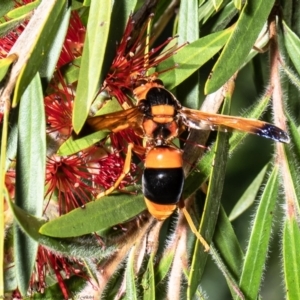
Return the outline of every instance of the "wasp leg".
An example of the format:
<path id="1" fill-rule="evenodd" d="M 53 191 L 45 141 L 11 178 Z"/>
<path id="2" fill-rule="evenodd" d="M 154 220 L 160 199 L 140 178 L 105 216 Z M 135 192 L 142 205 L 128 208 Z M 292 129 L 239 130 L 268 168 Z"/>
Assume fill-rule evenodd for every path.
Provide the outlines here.
<path id="1" fill-rule="evenodd" d="M 97 199 L 108 195 L 118 188 L 119 185 L 126 175 L 129 173 L 130 169 L 132 154 L 133 144 L 131 143 L 129 143 L 125 160 L 122 172 L 119 177 L 113 185 L 108 189 L 102 192 L 97 195 Z"/>
<path id="2" fill-rule="evenodd" d="M 205 252 L 208 252 L 210 248 L 206 241 L 205 240 L 197 230 L 192 220 L 190 215 L 187 210 L 185 206 L 180 208 L 182 211 L 189 225 L 192 232 L 193 232 L 204 247 L 205 248 Z"/>

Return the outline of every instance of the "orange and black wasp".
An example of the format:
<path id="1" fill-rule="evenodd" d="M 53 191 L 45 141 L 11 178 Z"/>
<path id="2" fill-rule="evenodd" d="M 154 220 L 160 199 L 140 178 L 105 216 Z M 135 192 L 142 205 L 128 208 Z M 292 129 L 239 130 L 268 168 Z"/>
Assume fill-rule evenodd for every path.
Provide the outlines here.
<path id="1" fill-rule="evenodd" d="M 142 178 L 142 189 L 147 207 L 152 216 L 159 220 L 163 220 L 169 217 L 177 207 L 179 203 L 183 189 L 184 179 L 182 152 L 172 144 L 173 139 L 178 136 L 182 128 L 192 128 L 200 130 L 208 126 L 212 129 L 221 130 L 238 130 L 268 138 L 278 142 L 289 143 L 289 137 L 285 131 L 271 124 L 258 120 L 232 116 L 209 113 L 183 107 L 173 94 L 165 88 L 161 80 L 154 77 L 147 77 L 133 90 L 133 94 L 137 102 L 136 106 L 128 109 L 104 115 L 87 118 L 87 124 L 93 131 L 97 131 L 105 129 L 116 132 L 129 128 L 132 128 L 136 134 L 146 140 L 146 147 L 145 166 Z M 130 154 L 126 160 L 124 170 L 129 170 L 130 158 Z M 120 181 L 118 181 L 110 190 L 105 192 L 105 196 L 114 189 L 115 189 Z M 128 152 L 131 152 L 132 146 L 131 144 Z"/>

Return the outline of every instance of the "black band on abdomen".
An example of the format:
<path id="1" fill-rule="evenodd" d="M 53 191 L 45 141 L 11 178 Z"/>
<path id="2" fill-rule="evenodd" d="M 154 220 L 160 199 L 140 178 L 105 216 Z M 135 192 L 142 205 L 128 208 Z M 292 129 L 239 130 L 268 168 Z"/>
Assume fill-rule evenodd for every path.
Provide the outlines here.
<path id="1" fill-rule="evenodd" d="M 142 181 L 143 189 L 143 193 L 146 198 L 155 203 L 160 204 L 174 204 L 179 202 L 182 192 L 184 181 L 184 174 L 182 168 L 163 168 L 159 169 L 153 168 L 146 168 L 144 171 Z"/>

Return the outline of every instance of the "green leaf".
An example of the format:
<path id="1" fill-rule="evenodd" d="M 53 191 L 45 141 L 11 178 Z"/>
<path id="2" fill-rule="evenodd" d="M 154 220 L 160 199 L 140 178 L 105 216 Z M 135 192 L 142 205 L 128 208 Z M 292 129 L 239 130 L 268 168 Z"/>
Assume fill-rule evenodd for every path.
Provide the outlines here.
<path id="1" fill-rule="evenodd" d="M 136 254 L 135 250 L 135 246 L 133 246 L 130 251 L 129 254 L 128 261 L 127 259 L 127 264 L 125 272 L 126 284 L 126 294 L 125 299 L 128 300 L 136 300 L 138 299 L 137 294 L 136 284 L 135 280 L 135 276 L 134 267 Z"/>
<path id="2" fill-rule="evenodd" d="M 289 67 L 288 65 L 283 62 L 281 64 L 282 69 L 290 80 L 293 85 L 299 90 L 300 90 L 300 79 L 296 72 Z"/>
<path id="3" fill-rule="evenodd" d="M 290 218 L 285 221 L 283 233 L 283 254 L 284 274 L 284 278 L 286 294 L 286 299 L 291 300 L 298 299 L 300 292 L 300 266 L 299 255 L 300 235 L 299 226 L 297 222 L 294 218 Z"/>
<path id="4" fill-rule="evenodd" d="M 163 71 L 178 65 L 178 67 L 172 69 L 167 72 L 161 74 L 160 78 L 164 83 L 165 87 L 168 89 L 172 89 L 178 85 L 182 82 L 197 70 L 205 63 L 210 59 L 223 47 L 231 33 L 232 29 L 231 28 L 215 33 L 214 33 L 199 39 L 191 44 L 187 45 L 182 48 L 174 55 L 160 64 L 157 68 L 157 72 Z"/>
<path id="5" fill-rule="evenodd" d="M 218 11 L 221 6 L 223 2 L 223 0 L 212 0 L 214 6 L 216 11 Z"/>
<path id="6" fill-rule="evenodd" d="M 286 197 L 293 199 L 300 199 L 300 192 L 298 188 L 298 174 L 299 158 L 292 145 L 285 145 L 284 148 L 284 152 L 286 161 L 288 165 L 287 174 L 283 174 L 289 178 L 287 181 L 289 185 L 284 188 L 288 191 L 288 196 Z M 292 205 L 294 205 L 296 211 L 300 211 L 299 200 L 294 202 Z"/>
<path id="7" fill-rule="evenodd" d="M 103 139 L 106 138 L 109 133 L 109 131 L 99 131 L 82 138 L 75 138 L 72 136 L 65 142 L 62 144 L 58 151 L 58 154 L 62 156 L 69 155 L 71 155 L 80 151 L 84 149 L 86 149 Z"/>
<path id="8" fill-rule="evenodd" d="M 17 105 L 21 96 L 30 82 L 37 72 L 55 37 L 66 7 L 67 2 L 66 0 L 58 1 L 51 0 L 53 1 L 43 1 L 36 11 L 36 12 L 17 41 L 11 49 L 10 53 L 15 53 L 20 57 L 12 69 L 12 80 L 17 79 L 15 89 L 13 101 L 13 108 Z"/>
<path id="9" fill-rule="evenodd" d="M 80 208 L 74 210 L 69 213 L 58 218 L 46 224 L 40 229 L 40 233 L 50 236 L 57 237 L 74 237 L 105 229 L 124 222 L 135 216 L 147 208 L 146 207 L 142 194 L 134 195 L 123 194 L 119 193 L 110 195 L 89 203 L 85 207 L 84 209 Z"/>
<path id="10" fill-rule="evenodd" d="M 88 115 L 90 107 L 99 89 L 99 84 L 103 78 L 100 78 L 102 66 L 104 58 L 110 24 L 112 1 L 93 1 L 91 4 L 86 34 L 81 61 L 81 66 L 79 76 L 76 96 L 74 102 L 72 120 L 74 132 L 79 133 Z"/>
<path id="11" fill-rule="evenodd" d="M 81 57 L 77 57 L 79 58 L 74 59 L 70 65 L 69 64 L 61 68 L 61 72 L 63 76 L 66 83 L 67 84 L 71 84 L 77 81 L 78 81 L 80 68 L 81 64 Z"/>
<path id="12" fill-rule="evenodd" d="M 254 203 L 257 194 L 260 188 L 266 172 L 268 166 L 265 166 L 256 177 L 248 187 L 236 204 L 232 210 L 229 216 L 229 220 L 232 221 L 242 214 L 245 211 Z"/>
<path id="13" fill-rule="evenodd" d="M 60 23 L 53 41 L 47 54 L 41 65 L 39 70 L 41 78 L 46 79 L 46 82 L 43 82 L 43 84 L 49 83 L 53 75 L 53 73 L 56 67 L 58 59 L 61 54 L 62 49 L 65 39 L 66 35 L 69 25 L 71 13 L 71 7 L 69 7 L 66 11 Z"/>
<path id="14" fill-rule="evenodd" d="M 300 39 L 287 25 L 283 20 L 284 36 L 283 34 L 285 46 L 290 57 L 298 73 L 299 75 L 300 73 L 300 64 L 299 60 L 300 52 Z"/>
<path id="15" fill-rule="evenodd" d="M 175 254 L 174 249 L 169 250 L 168 248 L 163 254 L 160 260 L 158 265 L 155 269 L 155 282 L 157 286 L 160 283 L 165 279 L 169 272 L 173 262 L 174 256 Z"/>
<path id="16" fill-rule="evenodd" d="M 156 299 L 155 294 L 155 282 L 154 269 L 153 262 L 154 256 L 152 253 L 149 258 L 147 268 L 144 274 L 143 275 L 142 282 L 141 284 L 143 288 L 143 299 L 146 300 L 154 300 Z"/>
<path id="17" fill-rule="evenodd" d="M 16 172 L 16 198 L 15 203 L 28 212 L 36 216 L 40 217 L 42 214 L 44 195 L 45 160 L 46 154 L 45 120 L 44 105 L 40 78 L 37 73 L 23 94 L 19 112 L 19 119 L 18 142 Z M 29 286 L 29 282 L 35 261 L 38 244 L 19 229 L 15 227 L 14 241 L 15 267 L 19 289 L 22 295 L 26 295 Z"/>
<path id="18" fill-rule="evenodd" d="M 231 76 L 242 66 L 244 61 L 249 53 L 255 42 L 267 19 L 274 4 L 274 0 L 267 1 L 263 0 L 253 0 L 251 1 L 247 1 L 241 13 L 238 21 L 233 32 L 230 37 L 213 69 L 211 74 L 205 85 L 205 94 L 209 94 L 215 91 L 228 81 Z"/>
<path id="19" fill-rule="evenodd" d="M 4 285 L 4 289 L 6 292 L 15 290 L 16 288 L 17 290 L 17 284 L 15 274 L 15 270 L 14 266 L 9 266 L 11 267 L 6 267 L 4 271 L 4 281 L 5 279 Z"/>
<path id="20" fill-rule="evenodd" d="M 234 6 L 239 10 L 241 10 L 242 6 L 242 0 L 233 0 Z"/>
<path id="21" fill-rule="evenodd" d="M 41 0 L 37 0 L 32 2 L 18 7 L 12 10 L 7 13 L 7 17 L 13 19 L 21 17 L 28 14 L 29 13 L 33 10 L 36 9 L 41 2 Z"/>
<path id="22" fill-rule="evenodd" d="M 3 16 L 13 8 L 15 4 L 14 1 L 8 0 L 1 0 L 0 13 L 0 17 L 2 17 Z"/>
<path id="23" fill-rule="evenodd" d="M 198 11 L 197 13 L 198 5 L 198 0 L 185 0 L 180 3 L 179 17 L 178 28 L 178 43 L 181 44 L 187 41 L 192 42 L 199 39 L 199 28 Z M 176 88 L 176 94 L 178 99 L 183 99 L 182 104 L 187 107 L 195 109 L 198 109 L 200 105 L 199 101 L 200 101 L 199 93 L 200 89 L 199 84 L 199 76 L 198 71 L 192 75 L 180 85 Z"/>
<path id="24" fill-rule="evenodd" d="M 300 156 L 300 133 L 298 130 L 297 126 L 294 121 L 291 117 L 290 114 L 287 113 L 286 115 L 288 119 L 288 121 L 289 131 L 293 147 L 293 151 L 295 152 L 295 156 L 299 158 Z"/>
<path id="25" fill-rule="evenodd" d="M 109 247 L 105 249 L 99 248 L 99 243 L 97 239 L 93 241 L 90 237 L 78 239 L 69 240 L 63 239 L 56 239 L 40 234 L 39 231 L 42 225 L 46 223 L 46 221 L 35 217 L 29 214 L 25 211 L 20 208 L 10 201 L 8 201 L 16 221 L 22 230 L 24 232 L 30 237 L 37 242 L 61 254 L 67 255 L 71 255 L 72 257 L 85 258 L 97 258 L 106 257 L 111 254 L 115 247 Z"/>
<path id="26" fill-rule="evenodd" d="M 216 12 L 214 6 L 213 1 L 207 1 L 202 5 L 200 6 L 198 11 L 199 17 L 199 21 L 201 25 L 207 22 Z"/>
<path id="27" fill-rule="evenodd" d="M 12 54 L 7 57 L 3 59 L 0 60 L 0 83 L 3 80 L 7 73 L 11 65 L 12 64 L 18 59 L 17 55 L 13 54 Z"/>
<path id="28" fill-rule="evenodd" d="M 207 23 L 209 24 L 204 26 L 209 26 L 210 33 L 211 32 L 216 32 L 222 30 L 232 21 L 233 17 L 237 15 L 238 12 L 236 8 L 232 2 L 229 2 L 225 7 L 218 12 L 217 16 L 212 19 L 213 20 L 213 24 Z"/>
<path id="29" fill-rule="evenodd" d="M 238 281 L 240 274 L 240 266 L 242 265 L 244 257 L 243 253 L 236 235 L 230 222 L 222 206 L 221 207 L 217 222 L 213 241 L 219 253 L 223 259 L 227 267 L 230 271 L 236 281 Z"/>
<path id="30" fill-rule="evenodd" d="M 116 43 L 120 41 L 130 14 L 133 10 L 136 4 L 136 0 L 128 0 L 124 1 L 96 1 L 92 2 L 90 10 L 89 19 L 87 27 L 87 34 L 83 50 L 82 61 L 79 75 L 78 84 L 73 113 L 73 126 L 76 133 L 80 131 L 88 115 L 91 104 L 95 99 L 95 97 L 100 88 L 100 86 L 108 72 L 112 61 L 115 56 Z"/>
<path id="31" fill-rule="evenodd" d="M 226 164 L 228 156 L 228 135 L 218 131 L 213 160 L 216 167 L 211 168 L 208 189 L 200 225 L 199 232 L 210 245 L 215 228 L 218 216 L 226 169 Z M 187 295 L 188 299 L 192 299 L 195 294 L 203 273 L 207 257 L 207 253 L 205 253 L 199 241 L 197 239 L 193 254 L 188 282 Z M 228 98 L 224 105 L 222 113 L 228 113 L 230 102 Z"/>
<path id="32" fill-rule="evenodd" d="M 264 191 L 260 200 L 258 209 L 254 221 L 247 251 L 245 255 L 245 259 L 240 280 L 240 287 L 244 294 L 246 299 L 256 299 L 258 295 L 267 254 L 271 233 L 274 211 L 278 193 L 279 184 L 278 179 L 279 173 L 279 169 L 278 165 L 275 165 L 266 184 Z"/>
<path id="33" fill-rule="evenodd" d="M 13 30 L 25 21 L 27 16 L 22 16 L 19 18 L 10 20 L 3 23 L 0 23 L 0 37 L 7 35 L 5 34 L 9 34 L 9 32 Z"/>
<path id="34" fill-rule="evenodd" d="M 17 151 L 18 135 L 18 119 L 19 111 L 17 107 L 16 109 L 10 112 L 9 127 L 8 139 L 7 140 L 6 159 L 5 170 L 7 171 L 13 160 L 14 161 L 15 160 Z"/>
<path id="35" fill-rule="evenodd" d="M 16 170 L 16 204 L 30 213 L 36 216 L 41 216 L 42 212 L 44 196 L 45 160 L 46 154 L 46 134 L 45 121 L 44 100 L 40 78 L 37 73 L 23 94 L 21 101 L 19 113 L 18 144 Z"/>
<path id="36" fill-rule="evenodd" d="M 227 266 L 222 259 L 218 252 L 214 247 L 214 245 L 211 245 L 210 252 L 213 258 L 219 269 L 223 274 L 225 278 L 233 296 L 237 296 L 242 299 L 244 299 L 243 293 L 242 292 L 239 288 L 237 282 L 232 275 Z"/>

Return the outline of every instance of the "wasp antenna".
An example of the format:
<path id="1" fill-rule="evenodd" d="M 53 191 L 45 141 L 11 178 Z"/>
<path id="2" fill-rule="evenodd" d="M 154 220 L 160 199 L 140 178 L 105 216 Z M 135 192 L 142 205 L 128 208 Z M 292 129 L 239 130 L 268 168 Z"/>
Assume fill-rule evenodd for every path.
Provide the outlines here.
<path id="1" fill-rule="evenodd" d="M 187 207 L 182 207 L 181 209 L 189 225 L 192 232 L 193 232 L 204 247 L 205 248 L 205 252 L 208 252 L 210 248 L 206 241 L 205 240 L 197 230 L 193 222 L 191 217 L 186 208 Z"/>

